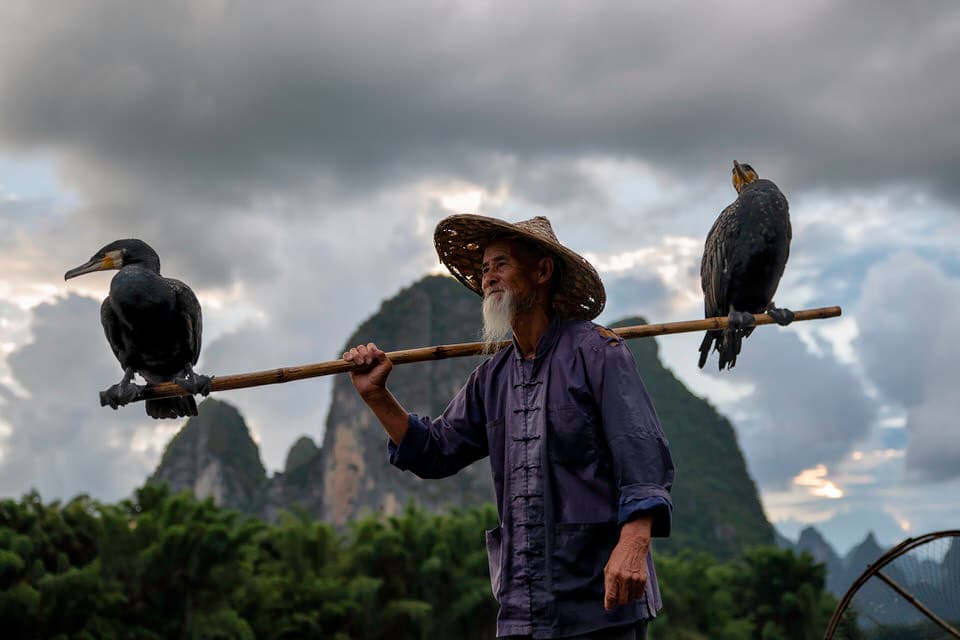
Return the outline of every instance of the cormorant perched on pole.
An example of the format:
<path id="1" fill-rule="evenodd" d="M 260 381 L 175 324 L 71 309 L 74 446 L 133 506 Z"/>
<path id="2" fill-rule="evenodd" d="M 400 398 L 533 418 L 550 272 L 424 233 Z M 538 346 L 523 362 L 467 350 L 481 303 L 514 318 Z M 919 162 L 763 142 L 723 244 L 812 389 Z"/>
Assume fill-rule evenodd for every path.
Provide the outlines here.
<path id="1" fill-rule="evenodd" d="M 774 307 L 773 298 L 787 262 L 792 234 L 787 200 L 773 181 L 759 178 L 752 166 L 734 161 L 732 182 L 739 195 L 736 200 L 722 211 L 707 235 L 701 266 L 701 280 L 705 304 L 705 317 L 728 316 L 729 328 L 721 331 L 707 331 L 700 347 L 699 368 L 703 367 L 714 344 L 719 354 L 719 369 L 732 368 L 740 352 L 742 338 L 750 336 L 755 322 L 752 314 L 766 312 L 779 324 L 785 326 L 794 320 L 794 314 L 788 309 Z"/>
<path id="2" fill-rule="evenodd" d="M 158 254 L 142 240 L 124 239 L 112 242 L 101 249 L 86 263 L 66 272 L 65 280 L 90 272 L 115 269 L 120 271 L 111 279 L 110 292 L 101 305 L 101 320 L 108 342 L 124 370 L 123 379 L 101 394 L 113 409 L 137 399 L 142 387 L 131 382 L 137 372 L 149 383 L 173 381 L 188 391 L 205 395 L 209 394 L 211 378 L 194 372 L 201 348 L 202 320 L 199 302 L 190 288 L 179 280 L 161 277 Z M 174 418 L 197 415 L 197 405 L 192 395 L 146 400 L 146 413 L 154 418 Z"/>

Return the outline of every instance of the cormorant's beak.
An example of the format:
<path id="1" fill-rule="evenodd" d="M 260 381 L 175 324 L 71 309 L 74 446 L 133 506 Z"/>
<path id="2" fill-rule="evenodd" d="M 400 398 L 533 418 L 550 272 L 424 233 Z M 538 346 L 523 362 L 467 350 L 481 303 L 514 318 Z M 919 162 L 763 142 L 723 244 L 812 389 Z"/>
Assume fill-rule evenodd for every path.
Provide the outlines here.
<path id="1" fill-rule="evenodd" d="M 67 280 L 82 275 L 98 271 L 114 269 L 116 265 L 113 259 L 109 256 L 93 257 L 91 260 L 66 272 L 63 279 Z"/>
<path id="2" fill-rule="evenodd" d="M 742 166 L 738 161 L 734 160 L 733 162 L 734 166 L 734 171 L 740 183 L 745 183 L 749 181 L 747 172 L 744 170 Z"/>
<path id="3" fill-rule="evenodd" d="M 738 193 L 740 192 L 743 186 L 757 179 L 756 173 L 750 170 L 749 166 L 746 168 L 734 159 L 733 180 L 734 186 Z"/>

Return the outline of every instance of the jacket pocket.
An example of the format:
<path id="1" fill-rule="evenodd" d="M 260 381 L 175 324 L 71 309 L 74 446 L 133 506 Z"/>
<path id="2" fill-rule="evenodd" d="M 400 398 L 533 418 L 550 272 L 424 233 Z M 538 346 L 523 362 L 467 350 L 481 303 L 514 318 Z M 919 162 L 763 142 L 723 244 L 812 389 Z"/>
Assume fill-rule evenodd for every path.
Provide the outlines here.
<path id="1" fill-rule="evenodd" d="M 577 405 L 568 405 L 560 407 L 550 407 L 547 412 L 548 422 L 548 451 L 551 459 L 567 468 L 582 468 L 597 458 L 596 439 L 596 421 L 586 414 Z"/>
<path id="2" fill-rule="evenodd" d="M 498 527 L 493 529 L 485 531 L 486 545 L 488 560 L 488 567 L 492 591 L 495 598 L 499 603 L 500 598 L 501 578 L 501 567 L 502 527 Z"/>
<path id="3" fill-rule="evenodd" d="M 602 606 L 602 600 L 604 589 L 604 570 L 619 536 L 619 524 L 615 521 L 593 523 L 562 523 L 556 525 L 551 573 L 554 590 L 558 595 L 564 595 L 580 599 L 598 596 L 598 606 Z"/>

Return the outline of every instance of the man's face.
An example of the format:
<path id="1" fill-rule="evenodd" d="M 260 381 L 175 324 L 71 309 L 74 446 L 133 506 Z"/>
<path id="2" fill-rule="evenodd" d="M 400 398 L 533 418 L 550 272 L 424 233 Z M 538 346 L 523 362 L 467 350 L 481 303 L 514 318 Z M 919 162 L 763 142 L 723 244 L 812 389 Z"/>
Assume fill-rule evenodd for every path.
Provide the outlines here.
<path id="1" fill-rule="evenodd" d="M 535 279 L 531 262 L 522 246 L 510 241 L 498 241 L 488 245 L 484 253 L 482 266 L 483 312 L 483 326 L 482 333 L 485 353 L 492 353 L 496 343 L 509 337 L 512 327 L 512 322 L 516 312 L 531 307 L 536 296 Z"/>
<path id="2" fill-rule="evenodd" d="M 535 283 L 534 266 L 521 245 L 515 241 L 502 240 L 492 242 L 485 248 L 482 265 L 482 289 L 484 297 L 501 295 L 504 290 L 509 290 L 516 300 L 523 301 L 528 298 L 534 293 Z"/>

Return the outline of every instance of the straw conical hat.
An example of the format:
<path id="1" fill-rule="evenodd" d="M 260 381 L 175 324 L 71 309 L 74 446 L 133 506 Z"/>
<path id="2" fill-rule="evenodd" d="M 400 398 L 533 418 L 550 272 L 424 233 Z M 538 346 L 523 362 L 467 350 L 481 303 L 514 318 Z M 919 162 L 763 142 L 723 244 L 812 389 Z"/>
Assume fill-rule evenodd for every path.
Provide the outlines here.
<path id="1" fill-rule="evenodd" d="M 605 291 L 598 273 L 586 259 L 562 245 L 554 233 L 548 218 L 541 216 L 515 223 L 478 215 L 462 214 L 447 217 L 438 224 L 435 231 L 435 245 L 440 260 L 460 282 L 476 293 L 482 295 L 481 265 L 485 246 L 493 237 L 514 236 L 534 242 L 555 256 L 563 264 L 559 271 L 560 281 L 555 289 L 553 308 L 566 316 L 591 320 L 600 314 L 605 304 Z"/>

